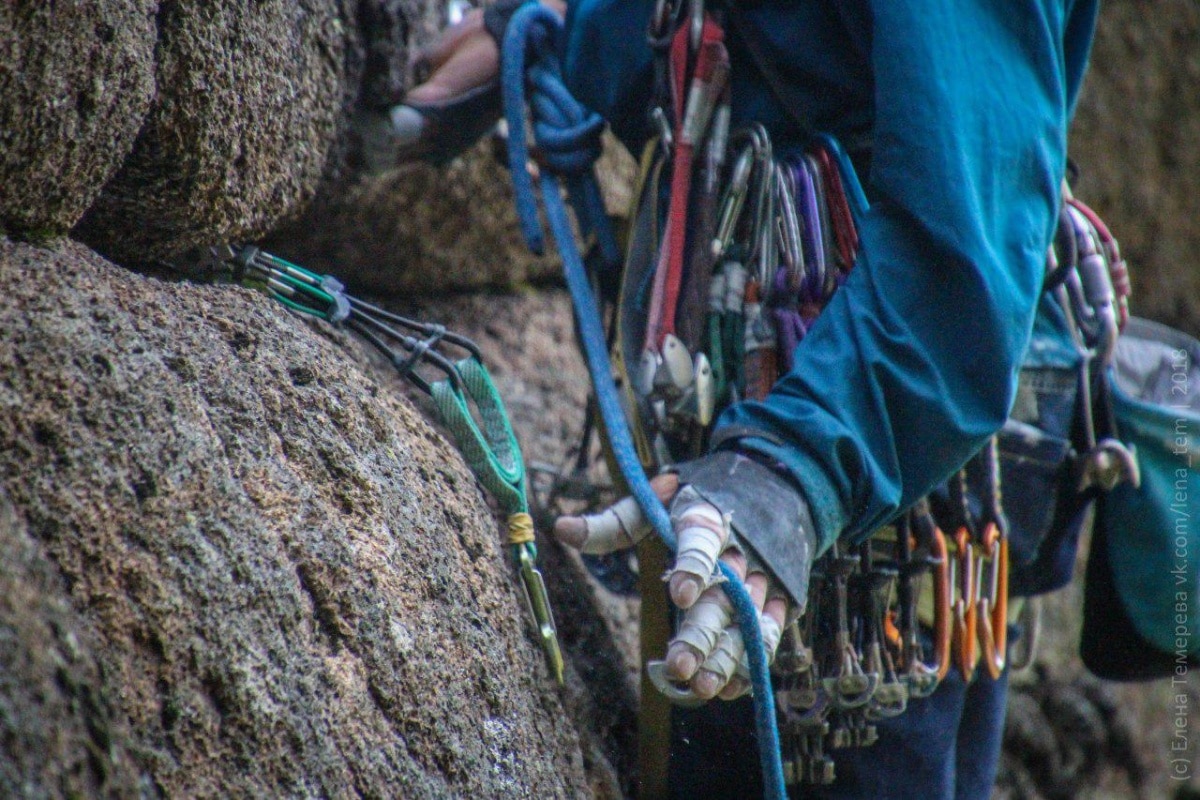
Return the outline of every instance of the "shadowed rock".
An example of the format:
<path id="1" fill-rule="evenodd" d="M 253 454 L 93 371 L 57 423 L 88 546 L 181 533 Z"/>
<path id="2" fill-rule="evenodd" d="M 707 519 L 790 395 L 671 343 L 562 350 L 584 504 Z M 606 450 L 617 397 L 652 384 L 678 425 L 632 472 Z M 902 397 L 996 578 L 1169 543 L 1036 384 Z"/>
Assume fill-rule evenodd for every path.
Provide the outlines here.
<path id="1" fill-rule="evenodd" d="M 1126 0 L 1102 3 L 1096 42 L 1071 137 L 1071 153 L 1082 171 L 1076 192 L 1105 217 L 1121 244 L 1132 271 L 1134 312 L 1200 335 L 1200 271 L 1196 267 L 1200 246 L 1200 6 L 1190 0 L 1172 0 L 1151 5 Z"/>

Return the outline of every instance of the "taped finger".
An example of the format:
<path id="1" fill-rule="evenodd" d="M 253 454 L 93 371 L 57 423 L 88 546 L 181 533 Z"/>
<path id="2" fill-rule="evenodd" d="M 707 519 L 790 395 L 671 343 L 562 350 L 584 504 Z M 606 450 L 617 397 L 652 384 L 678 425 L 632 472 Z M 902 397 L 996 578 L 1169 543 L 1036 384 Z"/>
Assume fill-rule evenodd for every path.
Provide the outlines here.
<path id="1" fill-rule="evenodd" d="M 772 664 L 782 636 L 783 624 L 786 613 L 787 602 L 780 598 L 774 598 L 767 602 L 765 610 L 760 614 L 759 623 L 768 665 Z M 743 651 L 736 674 L 749 681 L 749 654 Z"/>
<path id="2" fill-rule="evenodd" d="M 716 649 L 722 632 L 730 624 L 732 617 L 731 606 L 721 589 L 715 587 L 706 592 L 694 606 L 688 610 L 676 636 L 671 640 L 667 654 L 668 671 L 674 679 L 683 681 L 690 680 L 707 657 Z"/>
<path id="3" fill-rule="evenodd" d="M 691 488 L 685 486 L 680 492 L 673 507 L 672 520 L 678 540 L 677 556 L 673 567 L 666 577 L 670 584 L 672 601 L 679 607 L 685 609 L 694 604 L 704 590 L 721 580 L 714 574 L 717 561 L 729 539 L 729 519 L 708 502 L 701 499 Z"/>
<path id="4" fill-rule="evenodd" d="M 751 684 L 748 679 L 744 678 L 739 674 L 735 674 L 724 688 L 719 692 L 718 697 L 722 700 L 728 701 L 736 699 L 748 693 L 751 688 Z"/>
<path id="5" fill-rule="evenodd" d="M 765 573 L 758 571 L 749 574 L 745 579 L 746 586 L 756 609 L 761 613 L 763 610 L 767 595 L 768 585 L 768 579 Z"/>
<path id="6" fill-rule="evenodd" d="M 554 524 L 554 533 L 559 540 L 584 553 L 593 554 L 604 554 L 632 546 L 646 537 L 652 531 L 639 505 L 633 497 L 627 497 L 602 511 L 592 515 L 560 517 Z"/>
<path id="7" fill-rule="evenodd" d="M 735 626 L 729 626 L 723 630 L 716 647 L 710 656 L 704 661 L 692 682 L 693 691 L 699 696 L 707 699 L 716 696 L 736 674 L 744 652 L 743 640 L 740 632 Z"/>

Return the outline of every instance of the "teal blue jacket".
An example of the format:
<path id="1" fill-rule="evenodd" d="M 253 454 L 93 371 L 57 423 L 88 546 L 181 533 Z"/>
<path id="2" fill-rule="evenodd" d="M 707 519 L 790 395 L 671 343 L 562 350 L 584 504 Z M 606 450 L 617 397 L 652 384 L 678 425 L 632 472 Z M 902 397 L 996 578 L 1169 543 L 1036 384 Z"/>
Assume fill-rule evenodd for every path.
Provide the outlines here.
<path id="1" fill-rule="evenodd" d="M 775 458 L 793 473 L 812 506 L 822 550 L 838 536 L 862 536 L 887 521 L 958 469 L 1003 423 L 1013 402 L 1017 375 L 1030 340 L 1042 285 L 1046 249 L 1053 235 L 1065 165 L 1067 129 L 1090 51 L 1097 0 L 761 0 L 731 4 L 786 81 L 798 90 L 799 116 L 843 139 L 870 138 L 874 150 L 864 183 L 872 205 L 861 226 L 861 255 L 852 274 L 796 350 L 794 366 L 763 402 L 741 402 L 726 411 L 719 423 L 768 432 L 769 438 L 744 438 L 740 445 Z M 565 67 L 571 88 L 583 103 L 601 112 L 634 152 L 647 137 L 645 115 L 652 83 L 652 59 L 645 32 L 652 3 L 627 0 L 572 0 L 568 10 Z M 729 40 L 734 79 L 734 119 L 765 122 L 778 144 L 799 136 L 798 126 L 779 104 L 735 33 Z M 1038 322 L 1053 330 L 1053 318 Z"/>

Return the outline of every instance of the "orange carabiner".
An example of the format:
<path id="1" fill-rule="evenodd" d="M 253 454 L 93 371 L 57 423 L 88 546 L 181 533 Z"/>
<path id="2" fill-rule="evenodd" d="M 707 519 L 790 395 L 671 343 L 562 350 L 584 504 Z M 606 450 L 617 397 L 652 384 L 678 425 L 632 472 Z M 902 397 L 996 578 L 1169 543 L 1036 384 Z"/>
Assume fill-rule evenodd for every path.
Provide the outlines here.
<path id="1" fill-rule="evenodd" d="M 981 594 L 978 606 L 978 637 L 983 653 L 983 663 L 992 680 L 998 678 L 1005 668 L 1007 645 L 1007 612 L 1009 559 L 1008 540 L 994 523 L 988 523 L 984 533 L 984 553 L 991 561 L 990 580 L 986 593 Z"/>
<path id="2" fill-rule="evenodd" d="M 931 555 L 938 559 L 934 580 L 934 619 L 933 634 L 935 667 L 938 682 L 943 679 L 949 670 L 951 662 L 950 648 L 952 631 L 950 567 L 948 549 L 943 531 L 934 526 L 931 548 Z"/>
<path id="3" fill-rule="evenodd" d="M 953 641 L 954 655 L 965 681 L 969 682 L 973 674 L 978 656 L 977 645 L 977 599 L 976 566 L 970 534 L 966 527 L 960 527 L 955 534 L 957 568 L 954 582 L 957 590 L 952 606 L 953 616 Z"/>

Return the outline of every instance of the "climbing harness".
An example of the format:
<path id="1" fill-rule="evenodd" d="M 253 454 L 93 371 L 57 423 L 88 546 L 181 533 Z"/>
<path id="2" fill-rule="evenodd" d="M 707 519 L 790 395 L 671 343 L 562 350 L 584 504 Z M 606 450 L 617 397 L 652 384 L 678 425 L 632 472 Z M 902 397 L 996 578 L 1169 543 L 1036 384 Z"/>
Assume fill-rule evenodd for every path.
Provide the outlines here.
<path id="1" fill-rule="evenodd" d="M 262 290 L 291 309 L 352 330 L 388 358 L 399 374 L 431 398 L 436 411 L 480 483 L 491 493 L 507 517 L 507 539 L 543 652 L 556 681 L 563 683 L 563 658 L 543 576 L 538 568 L 533 521 L 529 511 L 524 460 L 504 406 L 475 343 L 438 325 L 412 320 L 348 295 L 339 281 L 329 275 L 319 275 L 253 246 L 224 245 L 210 248 L 200 269 L 205 279 L 220 279 Z M 438 351 L 443 342 L 467 353 L 456 361 Z M 416 371 L 422 366 L 432 367 L 444 376 L 433 381 Z"/>

